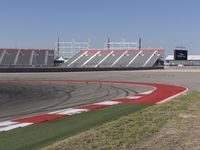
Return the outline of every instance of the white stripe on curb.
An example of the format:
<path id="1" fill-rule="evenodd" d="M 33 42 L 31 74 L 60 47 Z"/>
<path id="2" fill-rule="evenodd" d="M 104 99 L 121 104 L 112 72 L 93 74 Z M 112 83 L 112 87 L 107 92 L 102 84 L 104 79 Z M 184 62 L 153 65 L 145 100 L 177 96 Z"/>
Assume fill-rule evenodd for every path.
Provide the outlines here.
<path id="1" fill-rule="evenodd" d="M 140 93 L 138 94 L 148 95 L 146 94 L 150 94 L 155 90 L 149 90 L 151 91 L 142 92 L 144 93 Z"/>
<path id="2" fill-rule="evenodd" d="M 34 123 L 17 123 L 19 124 L 10 125 L 6 127 L 0 128 L 0 133 L 2 131 L 6 131 L 14 129 L 20 127 L 24 127 L 32 124 Z"/>
<path id="3" fill-rule="evenodd" d="M 50 114 L 56 114 L 65 115 L 69 115 L 78 114 L 82 112 L 86 112 L 90 110 L 87 109 L 73 108 L 67 108 L 69 109 L 65 109 L 53 112 L 47 113 Z"/>
<path id="4" fill-rule="evenodd" d="M 142 97 L 143 96 L 128 96 L 125 98 L 130 99 L 138 99 Z"/>
<path id="5" fill-rule="evenodd" d="M 138 93 L 140 94 L 147 95 L 145 94 L 150 94 L 156 90 L 158 88 L 154 87 L 153 86 L 153 90 L 147 91 L 142 93 Z"/>
<path id="6" fill-rule="evenodd" d="M 4 122 L 0 122 L 0 129 L 3 127 L 15 124 L 19 123 L 18 122 L 8 121 L 2 121 Z"/>
<path id="7" fill-rule="evenodd" d="M 122 102 L 112 101 L 106 101 L 102 102 L 96 103 L 93 104 L 102 105 L 113 105 L 121 103 Z"/>

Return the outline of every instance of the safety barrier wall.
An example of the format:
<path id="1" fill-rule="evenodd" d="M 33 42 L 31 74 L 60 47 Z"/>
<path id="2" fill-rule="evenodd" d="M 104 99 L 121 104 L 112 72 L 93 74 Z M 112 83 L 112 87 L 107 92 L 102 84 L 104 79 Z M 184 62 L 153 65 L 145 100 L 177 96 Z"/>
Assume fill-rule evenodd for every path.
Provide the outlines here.
<path id="1" fill-rule="evenodd" d="M 93 71 L 118 71 L 135 70 L 151 70 L 160 69 L 164 69 L 163 65 L 162 67 L 136 67 L 138 68 L 132 67 L 121 67 L 107 68 L 109 67 L 101 68 L 64 68 L 54 67 L 38 68 L 0 68 L 0 72 L 14 72 L 12 73 L 17 72 L 76 72 Z"/>

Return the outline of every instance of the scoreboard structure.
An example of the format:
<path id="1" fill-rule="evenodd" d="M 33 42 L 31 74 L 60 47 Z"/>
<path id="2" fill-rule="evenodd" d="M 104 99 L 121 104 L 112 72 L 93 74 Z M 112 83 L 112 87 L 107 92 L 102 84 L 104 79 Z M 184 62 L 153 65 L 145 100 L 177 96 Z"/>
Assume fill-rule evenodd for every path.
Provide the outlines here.
<path id="1" fill-rule="evenodd" d="M 188 60 L 188 51 L 186 50 L 175 49 L 174 52 L 174 60 Z"/>

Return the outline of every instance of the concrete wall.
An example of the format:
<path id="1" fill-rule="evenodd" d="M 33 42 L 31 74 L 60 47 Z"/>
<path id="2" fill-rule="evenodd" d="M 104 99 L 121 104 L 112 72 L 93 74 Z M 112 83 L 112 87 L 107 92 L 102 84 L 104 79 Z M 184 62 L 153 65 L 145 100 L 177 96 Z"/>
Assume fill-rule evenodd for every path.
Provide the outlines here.
<path id="1" fill-rule="evenodd" d="M 108 67 L 104 68 L 65 68 L 53 67 L 49 67 L 47 68 L 0 68 L 0 72 L 14 72 L 12 73 L 19 72 L 75 72 L 92 71 L 113 71 L 118 70 L 119 72 L 119 70 L 123 71 L 130 70 L 149 70 L 160 69 L 164 69 L 164 67 L 140 67 L 136 68 L 131 67 L 121 68 L 122 67 L 116 68 L 118 67 L 112 68 L 106 68 Z"/>

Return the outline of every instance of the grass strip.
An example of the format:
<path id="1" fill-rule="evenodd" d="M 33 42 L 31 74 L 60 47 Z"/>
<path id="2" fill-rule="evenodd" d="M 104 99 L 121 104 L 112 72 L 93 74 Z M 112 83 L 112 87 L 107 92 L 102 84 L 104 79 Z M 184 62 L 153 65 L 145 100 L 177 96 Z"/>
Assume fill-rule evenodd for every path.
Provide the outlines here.
<path id="1" fill-rule="evenodd" d="M 155 132 L 159 131 L 164 124 L 173 119 L 178 118 L 178 114 L 188 111 L 191 106 L 199 102 L 200 96 L 200 92 L 193 91 L 186 94 L 178 97 L 168 102 L 150 107 L 138 112 L 130 114 L 119 119 L 105 124 L 96 128 L 91 129 L 87 131 L 77 135 L 56 143 L 45 148 L 42 150 L 94 150 L 92 149 L 99 150 L 122 150 L 120 149 L 127 150 L 134 149 L 134 144 L 148 137 L 152 136 Z"/>
<path id="2" fill-rule="evenodd" d="M 118 119 L 123 116 L 130 114 L 147 107 L 151 105 L 139 104 L 135 104 L 131 105 L 125 104 L 118 104 L 120 105 L 116 105 L 102 109 L 92 111 L 72 116 L 69 116 L 55 120 L 39 124 L 33 125 L 23 128 L 19 128 L 9 131 L 0 133 L 0 149 L 5 150 L 24 150 L 39 149 L 42 147 L 46 146 L 55 142 L 56 141 L 62 140 L 71 136 L 75 135 L 79 133 L 101 125 L 107 122 Z"/>

